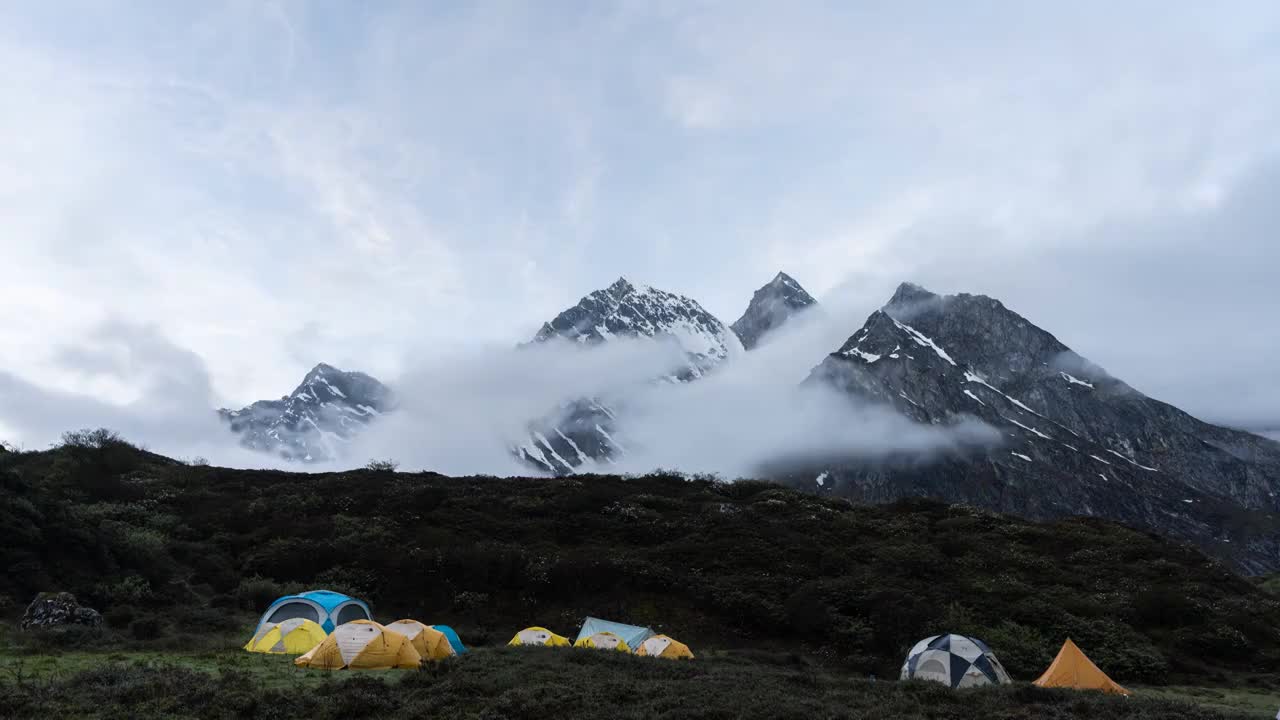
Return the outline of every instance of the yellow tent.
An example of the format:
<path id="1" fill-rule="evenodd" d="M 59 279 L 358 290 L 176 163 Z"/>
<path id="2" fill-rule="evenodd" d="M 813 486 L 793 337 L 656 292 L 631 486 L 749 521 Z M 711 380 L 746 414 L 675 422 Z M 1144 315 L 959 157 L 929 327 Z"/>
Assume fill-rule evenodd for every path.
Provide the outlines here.
<path id="1" fill-rule="evenodd" d="M 321 643 L 294 661 L 296 666 L 323 669 L 414 669 L 420 666 L 422 658 L 408 638 L 373 621 L 361 619 L 353 621 L 339 626 Z"/>
<path id="2" fill-rule="evenodd" d="M 560 636 L 545 628 L 537 626 L 533 626 L 525 629 L 516 634 L 508 644 L 510 646 L 540 646 L 559 647 L 570 646 L 570 642 L 566 637 Z"/>
<path id="3" fill-rule="evenodd" d="M 635 655 L 657 657 L 671 659 L 693 659 L 694 655 L 688 646 L 665 635 L 656 635 L 645 640 L 636 651 Z"/>
<path id="4" fill-rule="evenodd" d="M 418 621 L 410 619 L 402 619 L 385 626 L 387 630 L 397 632 L 407 637 L 423 659 L 428 660 L 440 660 L 456 654 L 447 637 L 442 633 Z"/>
<path id="5" fill-rule="evenodd" d="M 1068 638 L 1050 666 L 1034 684 L 1043 687 L 1062 687 L 1080 689 L 1098 690 L 1103 692 L 1127 695 L 1132 693 L 1113 681 L 1102 671 Z"/>
<path id="6" fill-rule="evenodd" d="M 308 651 L 323 641 L 328 636 L 320 625 L 308 619 L 300 618 L 294 618 L 267 625 L 245 645 L 244 649 L 251 652 L 299 655 Z"/>
<path id="7" fill-rule="evenodd" d="M 611 632 L 605 631 L 601 631 L 578 640 L 573 647 L 609 650 L 614 650 L 627 653 L 631 653 L 631 649 L 621 637 Z"/>

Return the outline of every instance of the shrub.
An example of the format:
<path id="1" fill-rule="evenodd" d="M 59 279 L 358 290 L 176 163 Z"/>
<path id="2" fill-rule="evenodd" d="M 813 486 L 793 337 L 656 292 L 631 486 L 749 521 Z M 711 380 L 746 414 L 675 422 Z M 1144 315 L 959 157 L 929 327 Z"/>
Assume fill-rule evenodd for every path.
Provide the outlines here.
<path id="1" fill-rule="evenodd" d="M 136 619 L 129 624 L 129 631 L 131 636 L 135 639 L 143 641 L 155 640 L 164 634 L 164 625 L 160 619 L 154 616 L 149 616 Z"/>
<path id="2" fill-rule="evenodd" d="M 370 471 L 382 473 L 395 473 L 399 466 L 399 464 L 396 460 L 371 460 L 366 464 L 365 469 Z"/>

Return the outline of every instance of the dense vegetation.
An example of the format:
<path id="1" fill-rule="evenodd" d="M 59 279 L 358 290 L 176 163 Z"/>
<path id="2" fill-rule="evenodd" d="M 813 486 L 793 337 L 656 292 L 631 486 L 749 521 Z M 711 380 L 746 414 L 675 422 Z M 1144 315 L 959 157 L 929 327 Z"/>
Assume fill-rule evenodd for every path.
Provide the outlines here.
<path id="1" fill-rule="evenodd" d="M 141 451 L 108 434 L 88 433 L 55 450 L 0 455 L 0 613 L 13 620 L 38 590 L 67 590 L 105 614 L 107 629 L 75 637 L 80 646 L 178 647 L 203 634 L 239 632 L 272 598 L 289 590 L 320 586 L 349 591 L 371 601 L 379 620 L 405 616 L 454 625 L 472 645 L 498 644 L 526 625 L 541 624 L 570 635 L 587 614 L 654 626 L 700 649 L 740 649 L 797 652 L 831 670 L 895 678 L 906 649 L 921 637 L 951 630 L 985 638 L 1015 678 L 1032 679 L 1047 666 L 1065 637 L 1072 637 L 1120 683 L 1249 682 L 1274 688 L 1280 660 L 1280 599 L 1189 548 L 1107 522 L 1080 518 L 1044 524 L 923 500 L 869 508 L 756 482 L 724 483 L 659 475 L 638 478 L 504 479 L 398 474 L 385 469 L 318 475 L 191 466 Z"/>

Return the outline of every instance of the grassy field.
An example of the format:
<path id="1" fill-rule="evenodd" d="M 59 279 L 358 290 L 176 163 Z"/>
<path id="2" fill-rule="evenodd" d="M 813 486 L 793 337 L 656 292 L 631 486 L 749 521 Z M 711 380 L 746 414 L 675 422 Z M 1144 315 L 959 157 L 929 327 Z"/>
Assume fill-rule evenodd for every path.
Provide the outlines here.
<path id="1" fill-rule="evenodd" d="M 661 716 L 703 718 L 952 718 L 1054 719 L 1063 718 L 1199 720 L 1273 717 L 1277 697 L 1243 691 L 1180 687 L 1140 688 L 1128 699 L 1092 693 L 1041 690 L 1023 682 L 1010 687 L 955 691 L 929 683 L 902 683 L 826 671 L 801 655 L 739 651 L 705 652 L 695 661 L 675 662 L 580 650 L 479 648 L 464 656 L 417 671 L 355 672 L 307 671 L 293 666 L 291 657 L 255 655 L 231 649 L 194 652 L 130 651 L 74 651 L 41 653 L 9 648 L 0 658 L 0 717 L 205 718 L 342 718 L 406 716 L 488 718 L 601 717 L 642 718 Z"/>

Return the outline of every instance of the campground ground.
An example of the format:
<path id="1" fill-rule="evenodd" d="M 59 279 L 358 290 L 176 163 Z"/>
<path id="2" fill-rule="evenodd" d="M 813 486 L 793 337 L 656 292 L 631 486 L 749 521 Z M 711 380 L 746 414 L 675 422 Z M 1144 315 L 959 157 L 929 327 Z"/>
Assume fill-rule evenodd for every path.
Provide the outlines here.
<path id="1" fill-rule="evenodd" d="M 697 718 L 949 718 L 1134 718 L 1170 720 L 1273 718 L 1278 699 L 1272 692 L 1176 686 L 1136 688 L 1132 699 L 1069 691 L 1046 691 L 1023 682 L 1010 687 L 955 691 L 930 683 L 879 680 L 826 670 L 801 655 L 735 651 L 705 651 L 697 660 L 681 662 L 641 658 L 600 651 L 534 648 L 476 648 L 464 656 L 413 671 L 313 671 L 293 667 L 292 657 L 250 654 L 233 647 L 187 651 L 137 650 L 43 651 L 7 645 L 0 655 L 0 717 L 207 718 L 310 718 L 406 717 L 547 718 L 599 717 L 602 706 L 612 718 L 648 718 L 664 713 Z"/>

